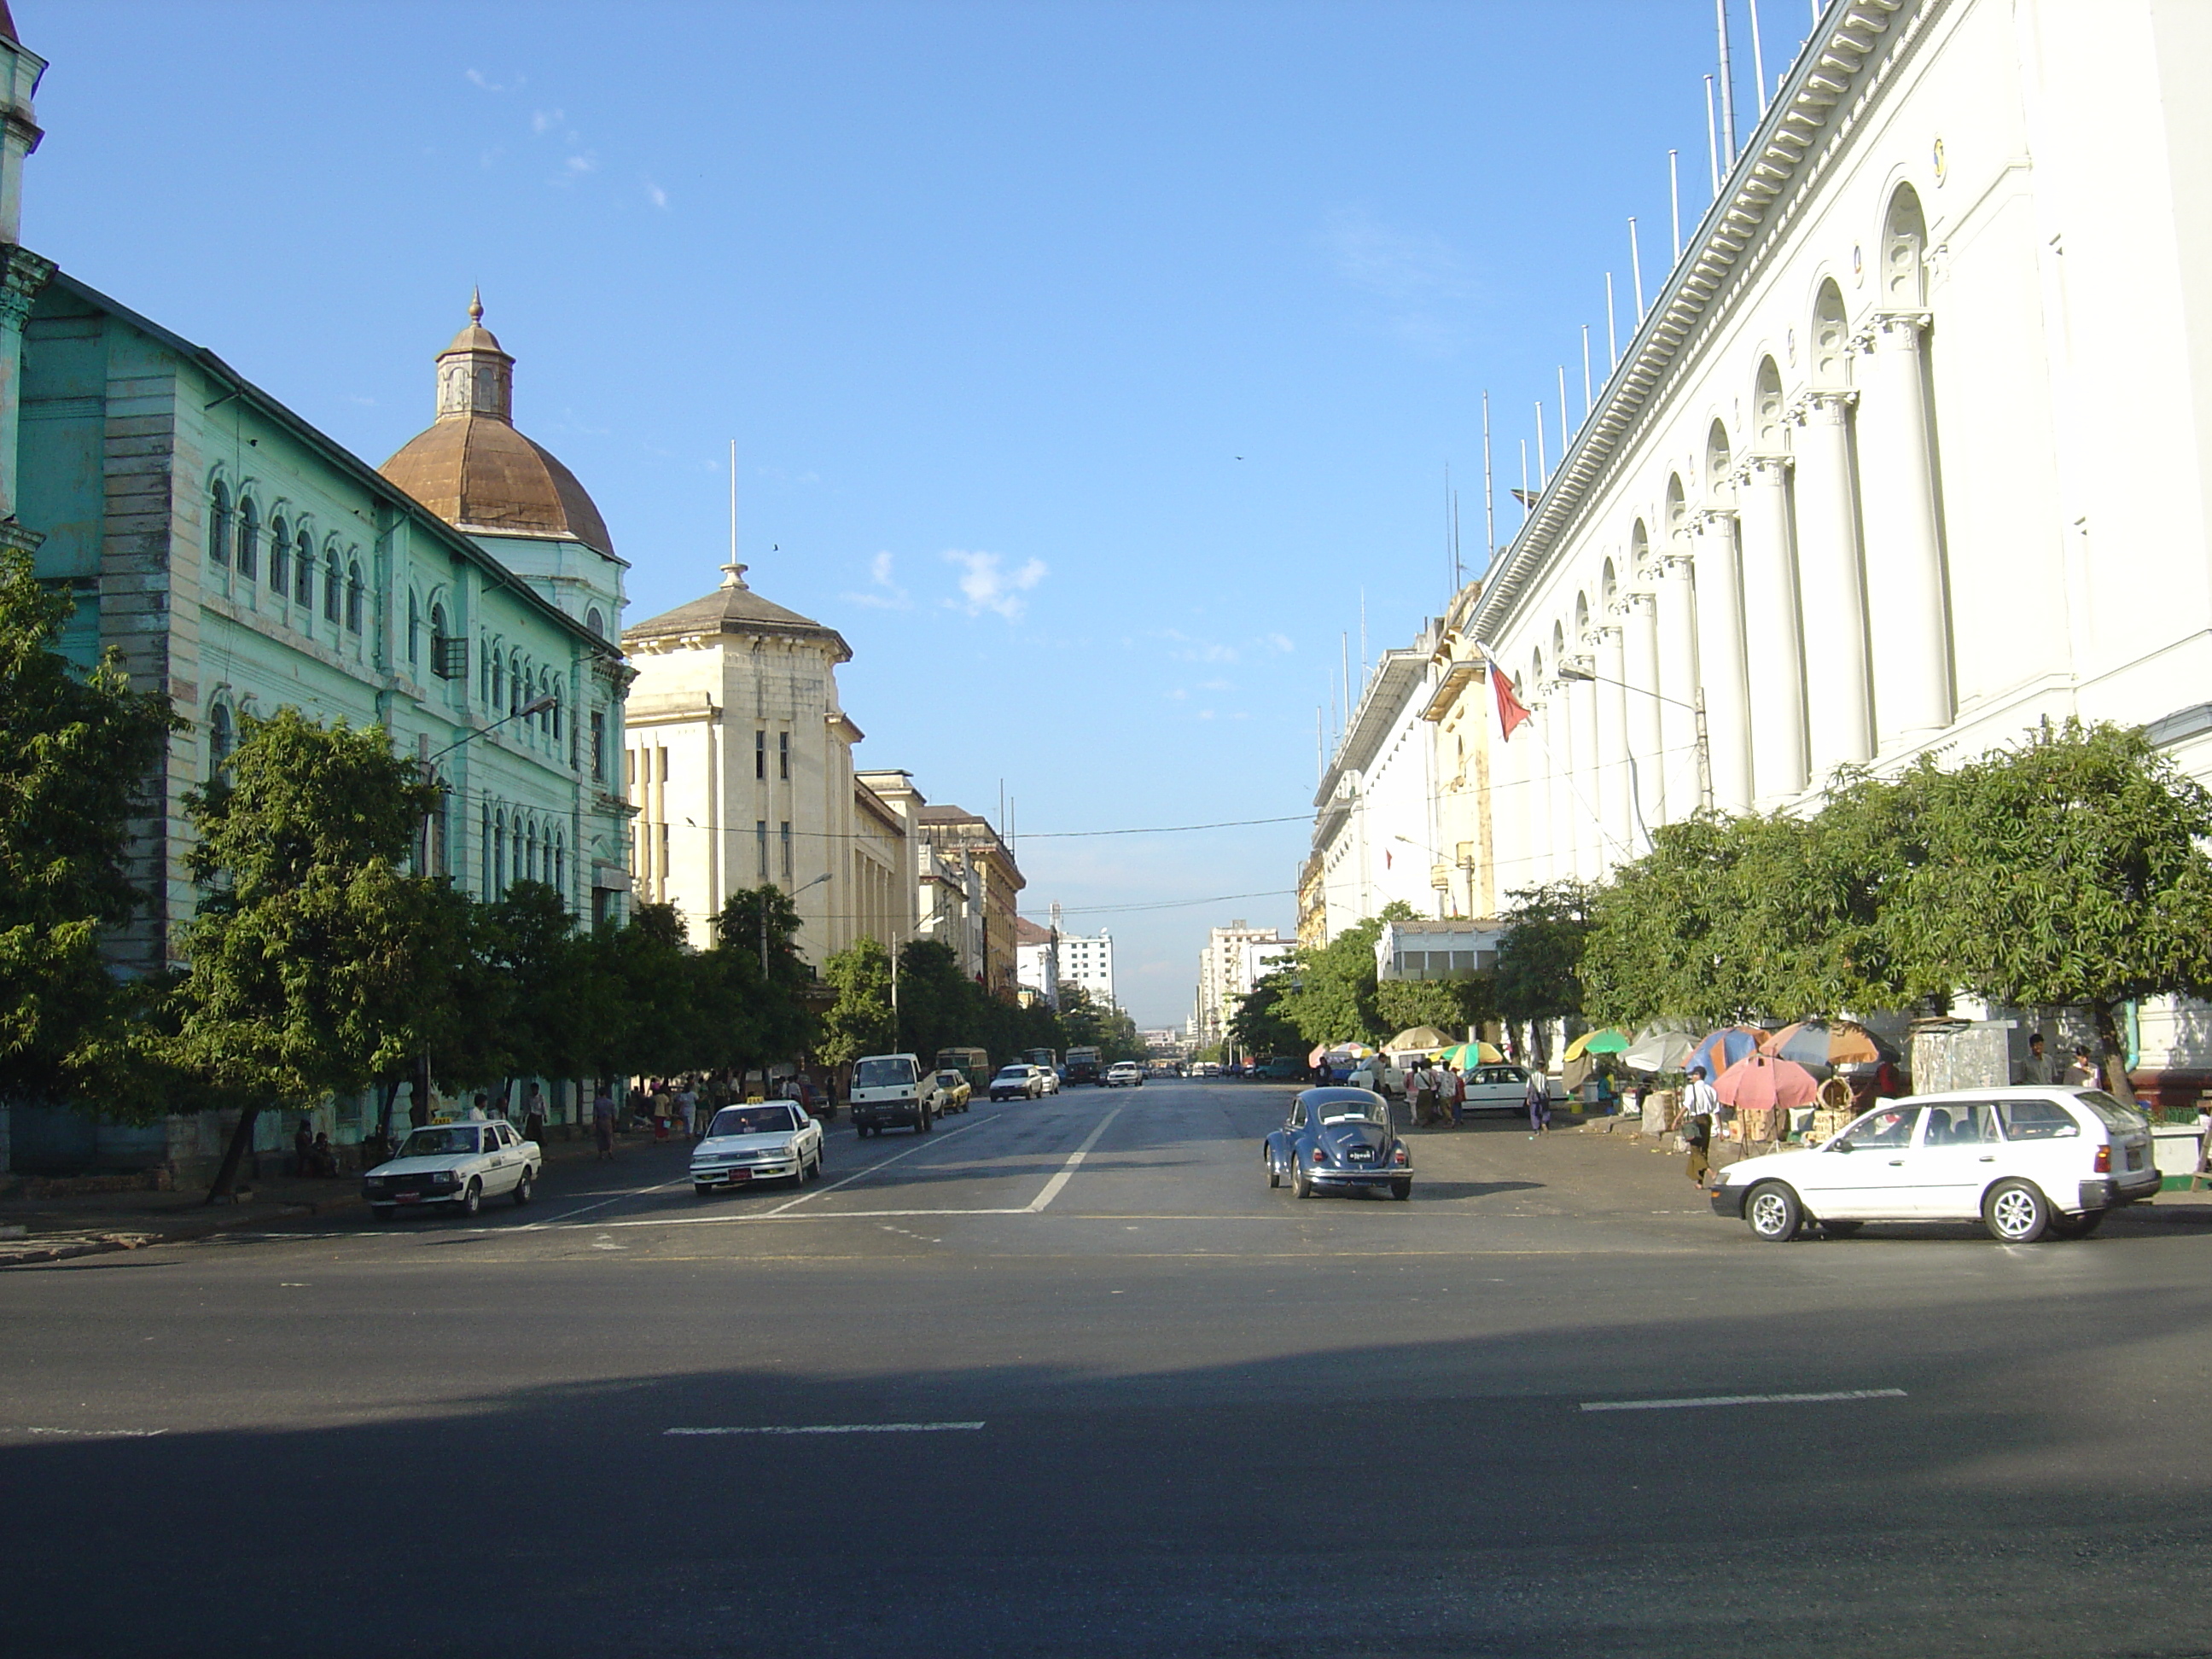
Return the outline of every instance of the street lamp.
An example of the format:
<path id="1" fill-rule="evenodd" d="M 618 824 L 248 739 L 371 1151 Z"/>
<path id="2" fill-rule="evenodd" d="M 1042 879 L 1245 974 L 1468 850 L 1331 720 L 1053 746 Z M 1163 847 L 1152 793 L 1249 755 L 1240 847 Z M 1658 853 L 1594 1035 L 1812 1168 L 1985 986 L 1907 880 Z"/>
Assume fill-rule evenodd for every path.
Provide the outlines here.
<path id="1" fill-rule="evenodd" d="M 767 908 L 763 892 L 759 907 L 761 963 L 764 982 L 769 973 Z M 830 880 L 835 872 L 827 872 L 793 891 L 790 896 L 794 901 L 800 895 L 814 887 Z"/>
<path id="2" fill-rule="evenodd" d="M 1701 810 L 1711 811 L 1714 805 L 1705 707 L 1701 684 L 1696 690 L 1694 702 L 1686 702 L 1644 688 L 1562 663 L 1557 665 L 1557 674 L 1561 679 L 1603 684 L 1644 695 L 1668 705 L 1690 709 L 1694 714 Z M 1648 843 L 1651 840 L 1648 827 L 1644 828 Z M 1637 802 L 1639 822 L 1641 817 L 1640 799 Z M 1632 754 L 1628 758 L 1633 772 L 1634 758 Z"/>
<path id="3" fill-rule="evenodd" d="M 514 720 L 532 716 L 550 711 L 557 706 L 557 699 L 550 694 L 539 697 L 495 721 L 464 735 L 454 742 L 425 757 L 422 763 L 426 768 L 433 762 L 448 753 Z"/>

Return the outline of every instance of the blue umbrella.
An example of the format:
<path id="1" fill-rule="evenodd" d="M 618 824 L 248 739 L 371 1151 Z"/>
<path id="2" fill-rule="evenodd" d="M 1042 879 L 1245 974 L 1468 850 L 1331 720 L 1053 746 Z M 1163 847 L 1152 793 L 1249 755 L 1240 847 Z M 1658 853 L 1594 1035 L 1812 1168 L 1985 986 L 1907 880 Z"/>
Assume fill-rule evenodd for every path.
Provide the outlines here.
<path id="1" fill-rule="evenodd" d="M 1715 1079 L 1732 1064 L 1757 1051 L 1760 1032 L 1736 1025 L 1714 1031 L 1700 1042 L 1684 1064 L 1685 1072 L 1703 1066 L 1708 1080 Z"/>

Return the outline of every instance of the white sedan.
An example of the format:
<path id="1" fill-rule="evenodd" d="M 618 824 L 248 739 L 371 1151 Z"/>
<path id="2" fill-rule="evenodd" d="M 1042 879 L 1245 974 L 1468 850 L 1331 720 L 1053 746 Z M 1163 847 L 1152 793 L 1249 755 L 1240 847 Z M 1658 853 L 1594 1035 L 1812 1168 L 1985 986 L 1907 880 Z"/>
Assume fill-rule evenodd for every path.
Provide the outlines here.
<path id="1" fill-rule="evenodd" d="M 720 1188 L 746 1186 L 760 1181 L 790 1180 L 800 1185 L 822 1175 L 824 1136 L 821 1124 L 796 1103 L 781 1102 L 726 1107 L 718 1112 L 691 1154 L 690 1170 L 696 1193 L 702 1197 Z"/>
<path id="2" fill-rule="evenodd" d="M 401 1208 L 441 1205 L 474 1217 L 486 1198 L 507 1194 L 519 1206 L 530 1203 L 543 1162 L 541 1148 L 504 1121 L 426 1126 L 413 1130 L 392 1159 L 364 1173 L 362 1194 L 378 1219 L 389 1219 Z"/>
<path id="3" fill-rule="evenodd" d="M 2090 1233 L 2112 1209 L 2155 1194 L 2161 1187 L 2147 1119 L 2106 1092 L 2091 1089 L 2003 1087 L 1887 1100 L 1817 1148 L 1748 1158 L 1726 1167 L 1711 1196 L 1716 1213 L 1744 1219 L 1760 1240 L 1786 1242 L 1811 1223 L 1830 1234 L 1849 1234 L 1867 1221 L 1968 1220 L 1978 1218 L 1999 1242 L 2025 1244 L 2046 1235 L 2074 1239 Z"/>

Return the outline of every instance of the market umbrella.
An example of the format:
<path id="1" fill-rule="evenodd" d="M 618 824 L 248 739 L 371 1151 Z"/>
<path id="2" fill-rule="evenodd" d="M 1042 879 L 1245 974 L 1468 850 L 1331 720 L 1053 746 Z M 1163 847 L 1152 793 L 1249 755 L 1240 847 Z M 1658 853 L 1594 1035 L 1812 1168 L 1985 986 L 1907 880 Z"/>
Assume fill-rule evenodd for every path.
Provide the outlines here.
<path id="1" fill-rule="evenodd" d="M 1715 1085 L 1720 1101 L 1741 1111 L 1813 1106 L 1818 1102 L 1819 1085 L 1809 1072 L 1794 1061 L 1755 1052 L 1729 1066 Z"/>
<path id="2" fill-rule="evenodd" d="M 1503 1062 L 1503 1052 L 1486 1041 L 1448 1047 L 1438 1057 L 1441 1064 L 1463 1070 L 1474 1065 Z"/>
<path id="3" fill-rule="evenodd" d="M 1717 1030 L 1701 1041 L 1685 1062 L 1684 1071 L 1702 1066 L 1709 1078 L 1717 1078 L 1735 1062 L 1757 1051 L 1762 1032 L 1749 1027 L 1732 1026 Z"/>
<path id="4" fill-rule="evenodd" d="M 1814 1020 L 1798 1023 L 1766 1035 L 1760 1046 L 1763 1053 L 1808 1066 L 1829 1066 L 1875 1063 L 1889 1056 L 1878 1039 L 1863 1027 L 1852 1022 Z"/>
<path id="5" fill-rule="evenodd" d="M 1578 1060 L 1586 1053 L 1593 1054 L 1620 1054 L 1631 1046 L 1632 1040 L 1627 1034 L 1615 1029 L 1608 1028 L 1583 1034 L 1570 1042 L 1562 1058 L 1566 1060 Z"/>
<path id="6" fill-rule="evenodd" d="M 1383 1046 L 1384 1052 L 1391 1054 L 1438 1051 L 1451 1044 L 1449 1037 L 1432 1026 L 1423 1025 L 1401 1031 Z"/>
<path id="7" fill-rule="evenodd" d="M 1682 1028 L 1654 1024 L 1646 1026 L 1621 1054 L 1622 1063 L 1635 1071 L 1653 1073 L 1681 1069 L 1699 1040 L 1694 1033 Z"/>

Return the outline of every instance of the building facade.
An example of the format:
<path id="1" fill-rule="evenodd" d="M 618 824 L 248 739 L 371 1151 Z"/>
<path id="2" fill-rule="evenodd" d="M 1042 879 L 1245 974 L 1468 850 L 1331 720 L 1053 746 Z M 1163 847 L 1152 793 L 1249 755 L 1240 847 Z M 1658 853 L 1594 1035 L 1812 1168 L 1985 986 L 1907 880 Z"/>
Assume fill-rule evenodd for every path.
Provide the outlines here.
<path id="1" fill-rule="evenodd" d="M 1040 1003 L 1056 1011 L 1060 1001 L 1056 928 L 1042 926 L 1018 915 L 1016 920 L 1017 977 L 1022 1000 L 1025 1005 Z"/>
<path id="2" fill-rule="evenodd" d="M 1221 1044 L 1241 1001 L 1268 972 L 1292 957 L 1299 941 L 1284 939 L 1275 928 L 1252 928 L 1241 918 L 1226 927 L 1212 928 L 1201 953 L 1191 1028 L 1192 1040 L 1202 1048 Z"/>
<path id="3" fill-rule="evenodd" d="M 921 877 L 943 904 L 938 914 L 947 928 L 958 925 L 968 935 L 975 966 L 971 973 L 990 994 L 1012 1002 L 1019 999 L 1015 927 L 1019 893 L 1025 884 L 1011 851 L 988 820 L 957 805 L 922 806 L 916 813 L 917 833 L 930 852 Z M 961 896 L 957 913 L 950 903 L 955 890 Z M 963 950 L 963 968 L 969 955 Z"/>
<path id="4" fill-rule="evenodd" d="M 1649 848 L 1650 829 L 1698 810 L 1809 810 L 1839 767 L 1894 773 L 1925 756 L 1966 758 L 2070 715 L 2147 726 L 2197 778 L 2212 778 L 2212 719 L 2199 717 L 2212 655 L 2212 295 L 2193 256 L 2212 198 L 2212 163 L 2193 81 L 2212 53 L 2212 9 L 2120 0 L 1830 0 L 1637 330 L 1598 400 L 1466 618 L 1534 715 L 1497 757 L 1497 858 L 1506 883 L 1601 874 Z M 2170 1015 L 2145 1011 L 2145 1067 L 2178 1062 Z M 2112 427 L 2126 429 L 2124 483 L 2114 479 Z"/>
<path id="5" fill-rule="evenodd" d="M 1060 983 L 1082 985 L 1094 1004 L 1103 1007 L 1119 1007 L 1115 988 L 1112 938 L 1105 929 L 1094 936 L 1074 935 L 1055 928 L 1056 938 L 1057 978 Z"/>

